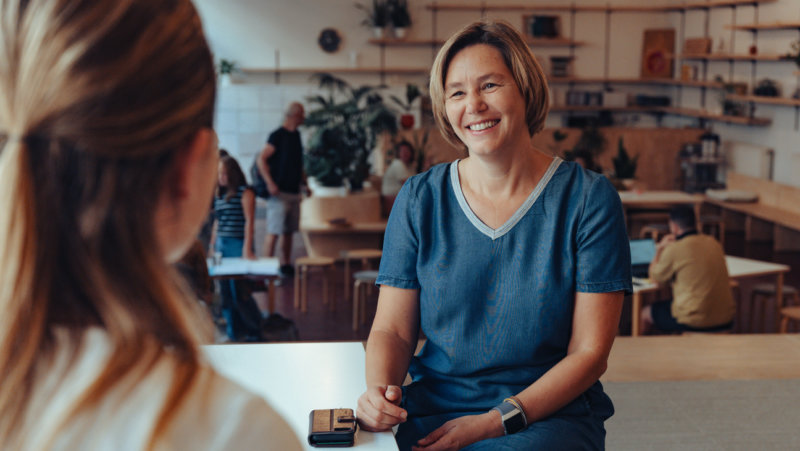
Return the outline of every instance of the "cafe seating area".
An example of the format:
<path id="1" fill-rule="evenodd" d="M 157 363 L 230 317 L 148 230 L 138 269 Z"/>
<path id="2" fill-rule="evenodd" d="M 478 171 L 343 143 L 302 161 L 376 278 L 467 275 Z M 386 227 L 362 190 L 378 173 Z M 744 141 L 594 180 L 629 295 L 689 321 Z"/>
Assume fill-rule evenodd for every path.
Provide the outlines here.
<path id="1" fill-rule="evenodd" d="M 432 60 L 449 35 L 465 24 L 483 18 L 503 20 L 518 28 L 537 58 L 548 83 L 549 109 L 541 131 L 531 138 L 535 149 L 605 175 L 619 194 L 629 239 L 651 239 L 654 245 L 670 233 L 669 210 L 679 204 L 693 207 L 698 232 L 713 237 L 723 248 L 735 310 L 734 321 L 718 330 L 668 333 L 647 329 L 642 309 L 673 296 L 670 283 L 657 283 L 646 275 L 633 278 L 633 292 L 626 294 L 608 367 L 601 380 L 617 411 L 606 423 L 607 450 L 769 450 L 800 449 L 800 177 L 799 125 L 800 111 L 800 13 L 795 0 L 610 0 L 488 2 L 479 0 L 407 1 L 412 20 L 409 29 L 396 34 L 396 25 L 359 29 L 351 2 L 314 2 L 315 14 L 295 29 L 246 25 L 269 22 L 273 14 L 299 18 L 300 2 L 284 2 L 271 8 L 238 5 L 224 8 L 213 0 L 197 0 L 218 58 L 233 58 L 239 66 L 230 84 L 221 82 L 215 122 L 221 145 L 245 167 L 250 165 L 271 130 L 279 126 L 285 105 L 300 101 L 312 120 L 301 127 L 309 183 L 300 205 L 300 222 L 292 247 L 293 278 L 276 272 L 259 276 L 269 291 L 261 312 L 290 320 L 297 331 L 291 340 L 243 345 L 223 338 L 205 350 L 220 370 L 282 407 L 299 437 L 307 426 L 308 411 L 323 401 L 353 408 L 364 384 L 364 348 L 375 315 L 380 288 L 375 286 L 394 194 L 384 194 L 382 182 L 392 164 L 402 161 L 413 174 L 468 156 L 464 149 L 445 140 L 437 125 L 428 86 Z M 350 137 L 358 117 L 322 123 L 340 111 L 347 95 L 367 91 L 394 114 L 397 123 L 363 143 L 342 149 L 316 138 L 336 136 L 346 125 Z M 394 449 L 392 435 L 360 432 L 355 445 L 364 449 Z M 315 386 L 296 400 L 267 388 L 264 384 Z M 266 216 L 263 200 L 257 201 L 255 246 L 263 242 Z M 258 377 L 240 370 L 260 357 L 282 362 L 279 370 L 258 360 Z M 307 360 L 329 367 L 337 376 L 309 374 Z M 409 146 L 415 155 L 409 163 L 400 157 L 400 147 Z M 333 178 L 329 169 L 342 164 Z M 365 136 L 375 131 L 364 124 Z M 236 30 L 222 23 L 243 25 Z"/>

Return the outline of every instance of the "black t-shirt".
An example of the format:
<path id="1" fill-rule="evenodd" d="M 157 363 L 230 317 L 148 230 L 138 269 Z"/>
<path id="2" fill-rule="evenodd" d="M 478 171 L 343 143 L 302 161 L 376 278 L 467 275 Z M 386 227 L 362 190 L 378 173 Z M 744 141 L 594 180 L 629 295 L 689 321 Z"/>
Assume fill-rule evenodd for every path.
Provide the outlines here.
<path id="1" fill-rule="evenodd" d="M 275 148 L 275 152 L 267 159 L 271 176 L 281 192 L 291 193 L 296 194 L 300 192 L 300 186 L 302 179 L 303 168 L 302 153 L 302 146 L 299 131 L 290 131 L 282 127 L 270 135 L 267 142 Z"/>

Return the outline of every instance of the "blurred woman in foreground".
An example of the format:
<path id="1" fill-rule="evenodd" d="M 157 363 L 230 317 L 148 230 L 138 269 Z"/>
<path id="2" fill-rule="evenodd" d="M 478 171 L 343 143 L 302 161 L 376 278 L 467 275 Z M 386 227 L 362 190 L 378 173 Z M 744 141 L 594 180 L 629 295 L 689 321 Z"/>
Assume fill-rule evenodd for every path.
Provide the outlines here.
<path id="1" fill-rule="evenodd" d="M 107 3 L 93 0 L 0 0 L 0 204 L 0 370 L 0 449 L 299 449 L 299 443 L 283 420 L 264 401 L 215 373 L 204 363 L 197 345 L 211 335 L 198 319 L 199 307 L 169 264 L 182 256 L 194 239 L 207 210 L 216 179 L 217 161 L 216 137 L 211 128 L 215 93 L 214 67 L 195 9 L 188 0 L 121 0 Z"/>

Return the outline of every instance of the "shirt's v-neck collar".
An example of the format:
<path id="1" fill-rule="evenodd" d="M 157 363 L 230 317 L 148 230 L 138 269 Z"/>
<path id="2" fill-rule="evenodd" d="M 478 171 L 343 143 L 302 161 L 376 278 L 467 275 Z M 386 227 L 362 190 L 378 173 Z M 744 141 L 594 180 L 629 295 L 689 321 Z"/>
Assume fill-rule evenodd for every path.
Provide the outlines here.
<path id="1" fill-rule="evenodd" d="M 493 229 L 481 221 L 469 206 L 464 196 L 461 186 L 458 171 L 458 166 L 460 159 L 453 161 L 450 166 L 450 177 L 452 186 L 460 207 L 465 215 L 475 228 L 488 237 L 493 240 L 500 238 L 511 230 L 525 215 L 533 205 L 552 177 L 562 160 L 558 157 L 554 157 L 546 172 L 541 178 L 534 189 L 525 201 L 507 221 L 497 229 Z"/>

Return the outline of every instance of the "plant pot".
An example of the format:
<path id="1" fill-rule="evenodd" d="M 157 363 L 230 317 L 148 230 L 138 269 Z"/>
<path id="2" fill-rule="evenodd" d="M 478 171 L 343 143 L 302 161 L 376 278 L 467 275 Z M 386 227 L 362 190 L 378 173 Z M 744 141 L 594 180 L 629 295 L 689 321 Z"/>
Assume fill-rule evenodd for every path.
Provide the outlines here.
<path id="1" fill-rule="evenodd" d="M 342 186 L 331 187 L 322 185 L 315 177 L 309 176 L 307 179 L 308 186 L 313 196 L 322 197 L 330 197 L 345 196 L 348 192 L 346 187 L 342 185 Z"/>
<path id="2" fill-rule="evenodd" d="M 393 30 L 395 38 L 399 39 L 403 39 L 406 37 L 407 33 L 407 28 L 403 27 L 397 27 L 393 29 Z"/>
<path id="3" fill-rule="evenodd" d="M 232 81 L 231 80 L 231 76 L 228 72 L 224 74 L 220 74 L 219 78 L 219 82 L 221 86 L 227 86 L 231 85 Z"/>
<path id="4" fill-rule="evenodd" d="M 414 115 L 410 114 L 403 114 L 400 119 L 400 123 L 401 127 L 405 130 L 409 130 L 413 128 L 415 123 L 415 120 Z"/>
<path id="5" fill-rule="evenodd" d="M 384 37 L 384 28 L 382 27 L 373 27 L 372 30 L 373 30 L 373 34 L 376 39 L 383 39 Z"/>
<path id="6" fill-rule="evenodd" d="M 623 187 L 627 190 L 631 190 L 635 187 L 636 181 L 636 179 L 632 178 L 628 178 L 624 179 L 620 179 L 620 181 Z"/>

